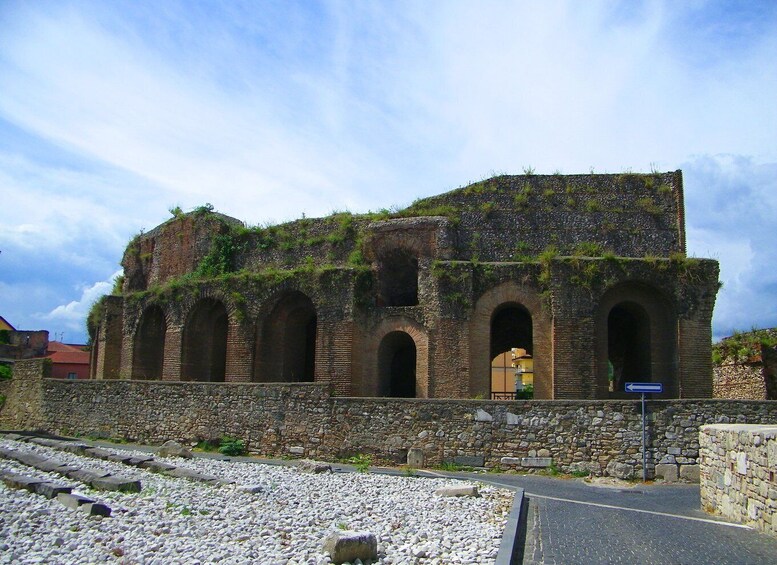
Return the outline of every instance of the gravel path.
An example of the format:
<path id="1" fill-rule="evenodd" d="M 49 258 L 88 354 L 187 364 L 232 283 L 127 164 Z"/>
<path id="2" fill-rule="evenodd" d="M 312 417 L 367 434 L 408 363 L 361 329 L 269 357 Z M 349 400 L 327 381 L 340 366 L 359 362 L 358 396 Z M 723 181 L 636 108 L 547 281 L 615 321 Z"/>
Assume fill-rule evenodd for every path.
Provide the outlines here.
<path id="1" fill-rule="evenodd" d="M 513 493 L 481 484 L 481 498 L 444 498 L 433 494 L 440 487 L 462 484 L 452 480 L 360 474 L 307 474 L 288 467 L 201 459 L 170 459 L 174 464 L 234 481 L 238 484 L 216 487 L 183 479 L 168 477 L 118 463 L 96 460 L 36 445 L 2 440 L 1 447 L 30 451 L 90 469 L 107 471 L 141 481 L 144 489 L 138 495 L 96 491 L 55 474 L 47 473 L 7 460 L 0 460 L 0 468 L 35 477 L 78 486 L 76 490 L 113 508 L 111 518 L 91 517 L 38 495 L 0 485 L 0 563 L 146 563 L 150 564 L 191 563 L 330 564 L 322 542 L 331 531 L 347 529 L 373 532 L 377 536 L 380 564 L 422 563 L 427 564 L 494 563 Z M 253 495 L 239 490 L 246 485 L 262 485 L 262 492 Z"/>

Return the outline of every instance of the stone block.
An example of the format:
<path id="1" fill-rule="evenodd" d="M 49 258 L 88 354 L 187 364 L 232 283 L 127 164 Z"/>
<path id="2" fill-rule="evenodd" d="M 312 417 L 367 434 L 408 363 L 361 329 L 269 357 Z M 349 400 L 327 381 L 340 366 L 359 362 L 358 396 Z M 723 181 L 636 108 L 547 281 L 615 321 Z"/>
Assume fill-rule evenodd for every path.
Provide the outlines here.
<path id="1" fill-rule="evenodd" d="M 58 448 L 60 443 L 56 440 L 51 439 L 47 438 L 34 437 L 29 440 L 29 442 L 38 445 L 49 447 Z"/>
<path id="2" fill-rule="evenodd" d="M 14 457 L 15 460 L 26 465 L 37 468 L 46 461 L 46 458 L 33 453 L 18 451 Z"/>
<path id="3" fill-rule="evenodd" d="M 60 493 L 71 493 L 72 487 L 62 484 L 47 482 L 36 485 L 35 490 L 36 493 L 43 496 L 48 499 L 56 498 Z"/>
<path id="4" fill-rule="evenodd" d="M 477 409 L 475 416 L 475 421 L 482 422 L 492 422 L 493 418 L 491 414 L 481 409 Z"/>
<path id="5" fill-rule="evenodd" d="M 165 462 L 150 459 L 139 464 L 138 467 L 149 470 L 153 472 L 162 473 L 169 471 L 176 468 L 176 466 Z"/>
<path id="6" fill-rule="evenodd" d="M 56 498 L 60 503 L 69 508 L 74 509 L 78 509 L 81 505 L 89 503 L 94 503 L 95 501 L 82 495 L 75 493 L 62 493 L 58 494 Z"/>
<path id="7" fill-rule="evenodd" d="M 58 470 L 68 465 L 62 461 L 55 459 L 48 459 L 35 467 L 40 470 L 48 472 L 61 472 Z"/>
<path id="8" fill-rule="evenodd" d="M 614 461 L 610 461 L 606 468 L 607 474 L 621 479 L 632 479 L 635 475 L 635 469 L 634 465 Z"/>
<path id="9" fill-rule="evenodd" d="M 700 482 L 700 465 L 680 465 L 680 477 L 681 479 L 689 482 L 698 483 Z"/>
<path id="10" fill-rule="evenodd" d="M 9 488 L 22 489 L 32 492 L 36 492 L 37 485 L 46 482 L 45 480 L 37 479 L 9 472 L 2 475 L 2 480 Z"/>
<path id="11" fill-rule="evenodd" d="M 78 442 L 61 442 L 60 450 L 67 452 L 79 455 L 83 455 L 88 448 L 92 447 L 87 444 L 82 443 Z"/>
<path id="12" fill-rule="evenodd" d="M 304 447 L 300 446 L 291 446 L 287 449 L 289 453 L 295 455 L 304 455 L 305 451 Z"/>
<path id="13" fill-rule="evenodd" d="M 513 457 L 503 457 L 499 460 L 501 465 L 510 466 L 517 466 L 521 464 L 521 458 Z"/>
<path id="14" fill-rule="evenodd" d="M 111 508 L 104 504 L 96 502 L 87 503 L 80 506 L 79 510 L 91 516 L 97 516 L 110 517 L 112 512 Z"/>
<path id="15" fill-rule="evenodd" d="M 134 457 L 130 455 L 114 453 L 108 456 L 105 460 L 122 464 L 126 464 Z"/>
<path id="16" fill-rule="evenodd" d="M 192 452 L 177 442 L 172 440 L 168 440 L 157 450 L 157 454 L 162 457 L 173 457 L 192 458 L 193 456 Z"/>
<path id="17" fill-rule="evenodd" d="M 306 459 L 300 460 L 297 464 L 297 469 L 302 472 L 309 473 L 317 474 L 324 473 L 332 473 L 332 468 L 330 464 L 323 462 Z"/>
<path id="18" fill-rule="evenodd" d="M 522 457 L 521 460 L 521 466 L 529 468 L 546 468 L 550 466 L 554 460 L 550 457 Z"/>
<path id="19" fill-rule="evenodd" d="M 469 467 L 483 467 L 485 460 L 484 456 L 476 456 L 478 455 L 471 456 L 462 455 L 458 456 L 453 456 L 453 463 L 457 465 Z"/>
<path id="20" fill-rule="evenodd" d="M 657 464 L 655 467 L 655 474 L 656 478 L 660 478 L 668 482 L 676 482 L 678 479 L 678 466 L 675 464 Z"/>
<path id="21" fill-rule="evenodd" d="M 173 477 L 204 482 L 218 482 L 220 478 L 213 476 L 204 474 L 182 467 L 176 467 L 165 472 L 166 475 Z"/>
<path id="22" fill-rule="evenodd" d="M 95 447 L 91 447 L 86 449 L 84 453 L 89 457 L 105 460 L 113 454 L 109 451 L 101 448 Z"/>
<path id="23" fill-rule="evenodd" d="M 109 472 L 80 469 L 76 469 L 65 474 L 66 476 L 71 479 L 87 484 L 91 484 L 94 480 L 109 476 Z"/>
<path id="24" fill-rule="evenodd" d="M 407 455 L 407 465 L 411 467 L 418 468 L 422 468 L 425 462 L 424 457 L 424 453 L 423 449 L 419 448 L 409 448 Z"/>
<path id="25" fill-rule="evenodd" d="M 479 497 L 478 487 L 474 485 L 465 485 L 463 486 L 456 486 L 442 487 L 436 490 L 435 495 L 443 497 Z"/>
<path id="26" fill-rule="evenodd" d="M 142 490 L 141 481 L 117 476 L 109 476 L 107 477 L 97 478 L 91 481 L 90 484 L 93 488 L 101 490 L 130 493 L 136 493 Z"/>
<path id="27" fill-rule="evenodd" d="M 138 467 L 143 463 L 153 460 L 153 457 L 148 456 L 150 457 L 133 457 L 126 461 L 125 460 L 125 464 L 132 466 L 138 466 Z"/>
<path id="28" fill-rule="evenodd" d="M 325 540 L 322 549 L 330 555 L 330 559 L 334 564 L 350 563 L 355 562 L 357 559 L 363 562 L 370 562 L 377 561 L 377 540 L 374 534 L 367 532 L 343 531 L 331 533 Z"/>

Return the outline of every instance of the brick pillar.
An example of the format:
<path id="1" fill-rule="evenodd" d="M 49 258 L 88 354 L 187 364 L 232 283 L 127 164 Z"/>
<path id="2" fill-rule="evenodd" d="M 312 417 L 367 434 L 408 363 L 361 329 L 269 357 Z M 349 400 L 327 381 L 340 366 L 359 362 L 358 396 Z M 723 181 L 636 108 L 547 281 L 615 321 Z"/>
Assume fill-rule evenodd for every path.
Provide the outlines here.
<path id="1" fill-rule="evenodd" d="M 325 320 L 319 319 L 316 332 L 315 373 L 314 380 L 318 382 L 330 382 L 333 386 L 334 394 L 338 396 L 348 396 L 357 394 L 357 389 L 352 386 L 353 320 Z"/>
<path id="2" fill-rule="evenodd" d="M 593 319 L 589 316 L 570 315 L 566 311 L 564 316 L 558 316 L 554 319 L 553 328 L 553 367 L 552 396 L 547 396 L 548 390 L 535 388 L 535 398 L 572 399 L 592 399 L 596 397 L 594 353 L 595 355 L 595 331 Z"/>
<path id="3" fill-rule="evenodd" d="M 122 358 L 123 324 L 122 298 L 115 296 L 107 296 L 103 299 L 103 315 L 99 325 L 96 340 L 97 344 L 96 367 L 96 379 L 119 379 Z"/>
<path id="4" fill-rule="evenodd" d="M 711 347 L 711 320 L 709 316 L 702 315 L 692 319 L 680 319 L 679 324 L 678 349 L 680 369 L 679 373 L 679 398 L 713 398 Z"/>
<path id="5" fill-rule="evenodd" d="M 178 381 L 182 379 L 181 371 L 182 337 L 183 326 L 179 325 L 170 325 L 166 331 L 163 363 L 162 380 L 171 381 Z"/>
<path id="6" fill-rule="evenodd" d="M 430 354 L 432 361 L 430 365 L 433 369 L 428 389 L 428 398 L 469 398 L 470 351 L 468 322 L 457 319 L 442 319 L 438 321 L 436 330 L 430 333 Z"/>
<path id="7" fill-rule="evenodd" d="M 225 377 L 225 382 L 247 382 L 251 381 L 254 362 L 254 337 L 252 329 L 248 325 L 235 322 L 230 322 L 228 327 L 227 338 L 226 364 Z"/>

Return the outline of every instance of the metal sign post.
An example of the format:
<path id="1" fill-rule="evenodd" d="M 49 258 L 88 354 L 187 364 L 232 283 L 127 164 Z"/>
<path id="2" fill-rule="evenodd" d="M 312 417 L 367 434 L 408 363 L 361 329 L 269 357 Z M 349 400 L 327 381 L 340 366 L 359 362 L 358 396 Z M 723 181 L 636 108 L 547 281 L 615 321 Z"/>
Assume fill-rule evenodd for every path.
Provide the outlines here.
<path id="1" fill-rule="evenodd" d="M 624 388 L 626 392 L 635 393 L 640 393 L 641 397 L 642 434 L 642 440 L 643 482 L 647 482 L 647 468 L 646 463 L 647 459 L 646 448 L 646 414 L 645 393 L 659 393 L 663 392 L 663 383 L 650 383 L 626 382 Z"/>

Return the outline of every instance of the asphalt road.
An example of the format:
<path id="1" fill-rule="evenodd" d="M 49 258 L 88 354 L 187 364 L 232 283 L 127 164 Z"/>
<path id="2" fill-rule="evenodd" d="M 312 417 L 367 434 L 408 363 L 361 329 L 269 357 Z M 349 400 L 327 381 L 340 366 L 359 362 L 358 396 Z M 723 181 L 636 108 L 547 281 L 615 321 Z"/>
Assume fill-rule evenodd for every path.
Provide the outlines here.
<path id="1" fill-rule="evenodd" d="M 740 564 L 744 565 L 777 564 L 777 539 L 715 518 L 701 511 L 698 485 L 645 485 L 640 483 L 624 487 L 595 486 L 580 480 L 536 476 L 480 475 L 477 479 L 497 484 L 524 487 L 528 503 L 527 522 L 523 564 L 571 565 L 580 564 L 644 564 L 679 565 Z"/>

